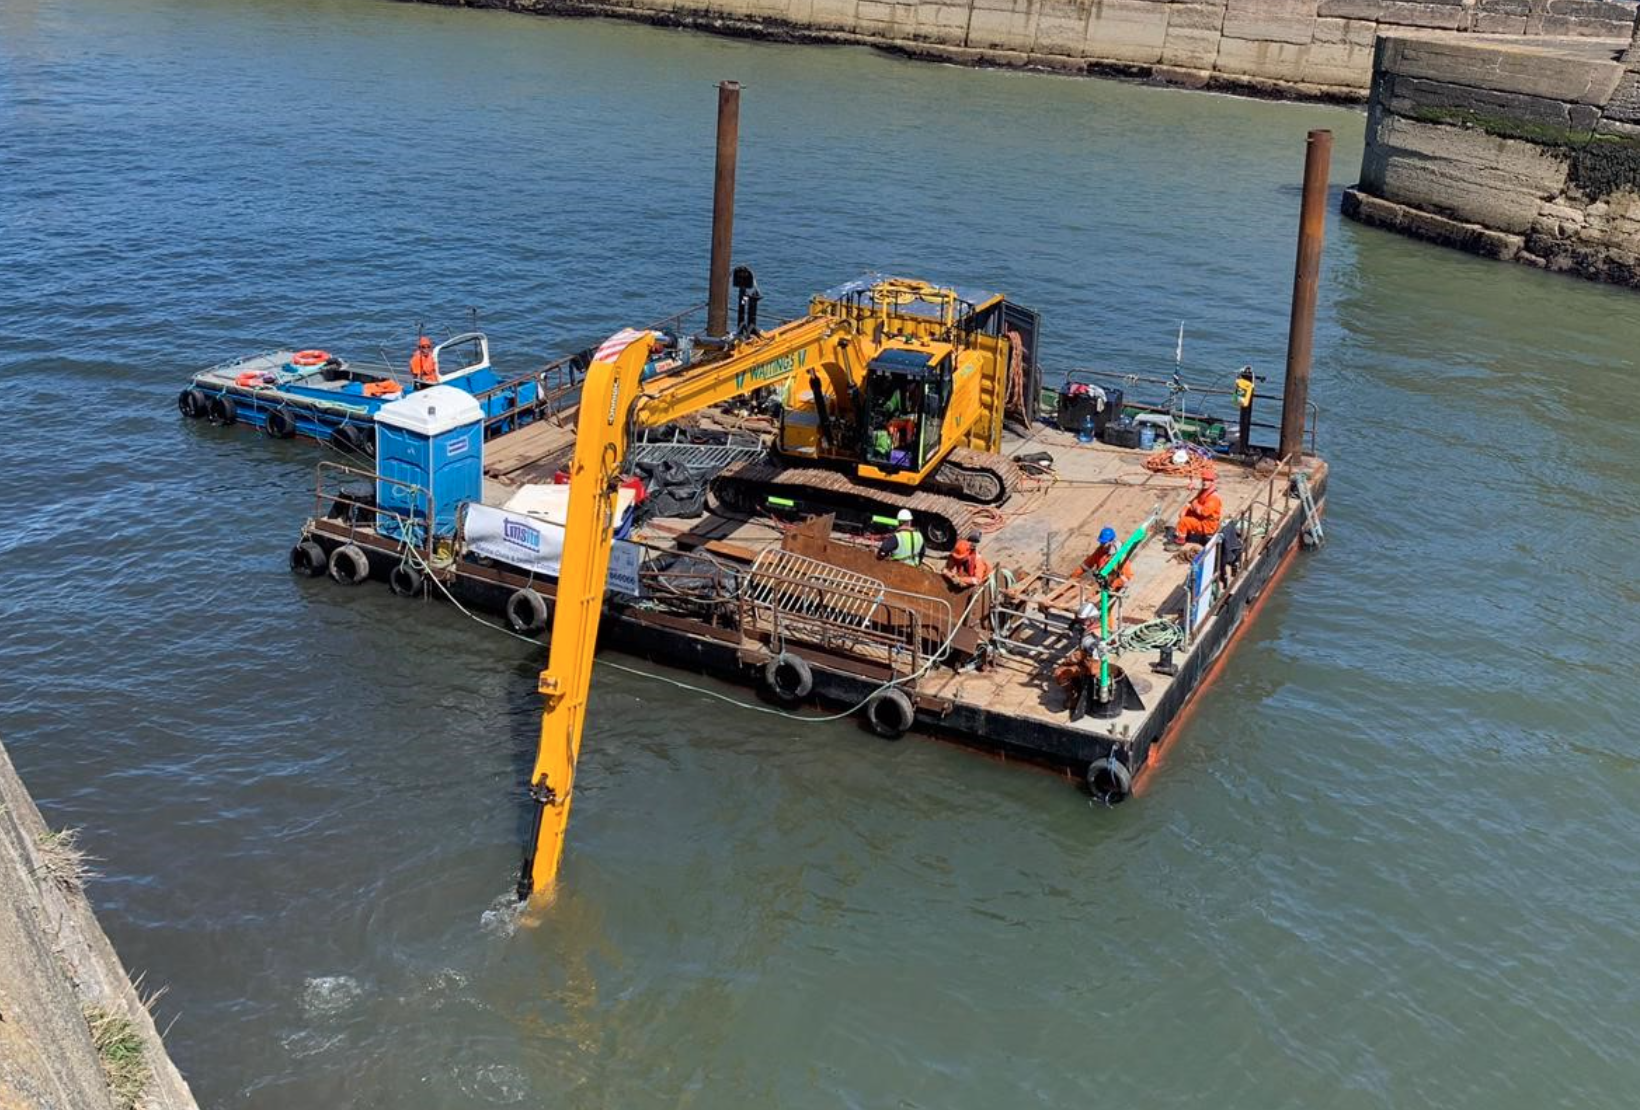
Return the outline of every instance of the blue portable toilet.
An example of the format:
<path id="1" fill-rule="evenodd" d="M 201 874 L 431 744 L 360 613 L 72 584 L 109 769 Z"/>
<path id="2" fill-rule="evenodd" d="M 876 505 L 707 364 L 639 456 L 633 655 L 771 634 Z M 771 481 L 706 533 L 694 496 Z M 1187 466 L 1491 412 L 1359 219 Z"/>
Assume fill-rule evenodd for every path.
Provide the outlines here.
<path id="1" fill-rule="evenodd" d="M 380 408 L 376 414 L 377 507 L 385 513 L 379 518 L 378 531 L 389 536 L 419 540 L 423 535 L 418 528 L 405 538 L 401 522 L 385 514 L 427 520 L 429 495 L 436 515 L 432 525 L 434 534 L 454 534 L 459 504 L 482 500 L 484 411 L 472 394 L 453 386 L 438 385 L 413 392 Z"/>

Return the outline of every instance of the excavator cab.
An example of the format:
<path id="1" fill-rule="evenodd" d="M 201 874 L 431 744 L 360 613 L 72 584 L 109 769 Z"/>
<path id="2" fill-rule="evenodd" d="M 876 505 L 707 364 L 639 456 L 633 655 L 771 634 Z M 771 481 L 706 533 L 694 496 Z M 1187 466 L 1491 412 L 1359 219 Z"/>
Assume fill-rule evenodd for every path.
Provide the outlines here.
<path id="1" fill-rule="evenodd" d="M 908 471 L 920 473 L 938 459 L 942 445 L 944 420 L 951 393 L 953 349 L 946 343 L 889 346 L 867 364 L 861 411 L 862 461 L 888 474 Z"/>

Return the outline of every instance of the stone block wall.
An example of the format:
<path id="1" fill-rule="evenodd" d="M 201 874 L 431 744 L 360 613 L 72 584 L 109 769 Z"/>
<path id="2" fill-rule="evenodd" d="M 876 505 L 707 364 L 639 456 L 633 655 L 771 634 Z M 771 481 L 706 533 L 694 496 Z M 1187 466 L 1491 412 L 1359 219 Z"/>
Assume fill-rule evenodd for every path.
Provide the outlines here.
<path id="1" fill-rule="evenodd" d="M 1365 222 L 1482 254 L 1640 288 L 1640 28 L 1638 24 L 1629 43 L 1529 43 L 1524 40 L 1384 38 L 1378 44 L 1360 181 L 1344 197 L 1344 214 Z"/>
<path id="2" fill-rule="evenodd" d="M 1364 100 L 1371 80 L 1374 41 L 1379 34 L 1411 28 L 1520 36 L 1628 37 L 1636 4 L 1611 0 L 431 0 L 442 3 L 563 14 L 607 15 L 776 40 L 862 43 L 938 60 L 971 64 L 1039 67 L 1064 72 L 1117 74 L 1234 91 L 1319 99 Z"/>

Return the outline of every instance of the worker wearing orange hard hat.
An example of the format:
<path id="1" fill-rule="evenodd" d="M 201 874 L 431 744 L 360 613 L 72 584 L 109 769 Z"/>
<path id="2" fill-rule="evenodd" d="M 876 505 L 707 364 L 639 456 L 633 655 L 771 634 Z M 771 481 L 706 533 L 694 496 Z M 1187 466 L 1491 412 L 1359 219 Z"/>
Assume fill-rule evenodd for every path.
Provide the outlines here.
<path id="1" fill-rule="evenodd" d="M 1201 489 L 1181 513 L 1172 541 L 1175 546 L 1190 543 L 1205 543 L 1218 533 L 1222 522 L 1223 510 L 1222 500 L 1217 492 L 1215 477 L 1209 475 L 1204 477 Z"/>
<path id="2" fill-rule="evenodd" d="M 957 542 L 947 560 L 941 575 L 955 586 L 966 588 L 980 585 L 989 579 L 991 572 L 990 564 L 979 554 L 977 548 L 980 541 L 980 533 L 974 532 Z"/>
<path id="3" fill-rule="evenodd" d="M 411 375 L 417 383 L 435 384 L 440 380 L 432 342 L 428 336 L 422 336 L 418 339 L 416 352 L 412 356 L 410 362 Z"/>

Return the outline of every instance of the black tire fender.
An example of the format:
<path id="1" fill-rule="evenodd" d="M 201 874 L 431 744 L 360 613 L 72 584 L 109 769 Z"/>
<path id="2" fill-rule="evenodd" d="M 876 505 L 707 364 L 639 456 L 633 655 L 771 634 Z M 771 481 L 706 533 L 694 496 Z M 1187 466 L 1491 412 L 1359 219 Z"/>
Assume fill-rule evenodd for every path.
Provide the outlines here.
<path id="1" fill-rule="evenodd" d="M 812 670 L 806 660 L 794 654 L 782 652 L 768 661 L 763 670 L 764 681 L 777 699 L 789 703 L 800 701 L 812 692 L 814 683 Z"/>
<path id="2" fill-rule="evenodd" d="M 506 604 L 506 615 L 509 626 L 519 635 L 534 636 L 546 630 L 549 616 L 548 606 L 544 598 L 533 588 L 525 587 L 517 590 L 510 596 Z"/>
<path id="3" fill-rule="evenodd" d="M 351 586 L 359 584 L 369 577 L 370 567 L 368 558 L 364 551 L 355 544 L 347 543 L 336 548 L 331 554 L 328 561 L 328 569 L 330 577 L 339 584 Z"/>
<path id="4" fill-rule="evenodd" d="M 326 572 L 327 558 L 322 546 L 310 539 L 304 539 L 292 547 L 289 556 L 289 564 L 292 572 L 311 577 L 316 577 Z"/>
<path id="5" fill-rule="evenodd" d="M 889 739 L 900 739 L 915 723 L 915 709 L 909 697 L 898 688 L 889 688 L 878 692 L 868 699 L 863 708 L 866 723 L 876 735 Z"/>
<path id="6" fill-rule="evenodd" d="M 210 398 L 208 405 L 208 414 L 212 423 L 224 427 L 233 425 L 237 420 L 237 408 L 233 400 L 225 395 L 220 394 Z"/>
<path id="7" fill-rule="evenodd" d="M 267 415 L 265 426 L 266 433 L 271 437 L 277 439 L 288 439 L 294 437 L 297 431 L 296 421 L 287 410 L 280 408 L 271 410 Z"/>
<path id="8" fill-rule="evenodd" d="M 207 415 L 209 407 L 209 402 L 204 392 L 194 386 L 182 390 L 178 397 L 178 408 L 182 415 L 189 419 L 199 419 Z"/>
<path id="9" fill-rule="evenodd" d="M 1113 753 L 1092 762 L 1088 767 L 1085 778 L 1090 793 L 1097 799 L 1111 805 L 1118 804 L 1123 801 L 1132 793 L 1132 773 L 1125 764 Z"/>
<path id="10" fill-rule="evenodd" d="M 424 589 L 424 578 L 421 572 L 416 568 L 402 562 L 392 568 L 389 574 L 388 583 L 391 592 L 398 596 L 409 598 L 420 596 Z"/>
<path id="11" fill-rule="evenodd" d="M 359 426 L 352 424 L 342 424 L 331 433 L 331 443 L 345 453 L 356 454 L 368 458 L 373 457 L 375 448 L 374 439 Z"/>

